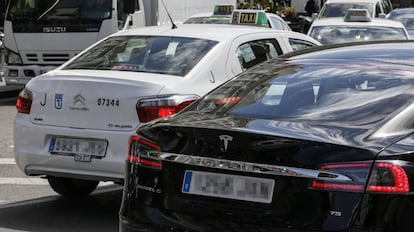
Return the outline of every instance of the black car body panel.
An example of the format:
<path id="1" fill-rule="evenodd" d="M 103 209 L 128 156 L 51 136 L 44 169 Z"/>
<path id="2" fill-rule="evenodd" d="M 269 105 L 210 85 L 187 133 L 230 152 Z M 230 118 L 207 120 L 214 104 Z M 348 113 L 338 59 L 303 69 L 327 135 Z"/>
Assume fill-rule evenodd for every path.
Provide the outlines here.
<path id="1" fill-rule="evenodd" d="M 139 201 L 132 199 L 127 205 L 135 206 L 144 200 L 148 206 L 183 214 L 182 221 L 190 221 L 194 220 L 202 224 L 204 220 L 186 218 L 192 215 L 207 217 L 217 216 L 229 219 L 235 223 L 243 223 L 248 217 L 251 224 L 259 224 L 264 226 L 279 225 L 287 228 L 292 226 L 300 228 L 322 229 L 321 221 L 328 221 L 324 223 L 346 228 L 351 219 L 352 212 L 357 205 L 362 193 L 350 193 L 342 194 L 348 204 L 341 208 L 341 217 L 329 216 L 336 213 L 332 204 L 339 196 L 309 189 L 311 179 L 307 175 L 300 179 L 300 172 L 292 173 L 286 173 L 273 167 L 273 172 L 249 173 L 249 176 L 269 178 L 274 179 L 276 184 L 272 204 L 264 204 L 233 200 L 227 200 L 218 199 L 207 202 L 204 197 L 186 195 L 182 193 L 181 188 L 185 171 L 189 168 L 188 164 L 163 160 L 162 172 L 155 169 L 145 169 L 135 168 L 128 164 L 128 173 L 137 177 L 140 181 L 138 186 L 127 177 L 128 188 L 138 195 Z M 280 137 L 260 136 L 231 131 L 226 131 L 225 134 L 241 140 L 232 142 L 225 152 L 224 144 L 218 137 L 223 134 L 223 130 L 203 129 L 198 129 L 180 128 L 164 128 L 161 136 L 168 135 L 162 141 L 174 141 L 173 133 L 181 134 L 183 139 L 176 143 L 182 145 L 180 150 L 177 146 L 169 152 L 181 154 L 196 154 L 201 156 L 234 161 L 240 160 L 262 164 L 277 165 L 281 169 L 289 167 L 299 167 L 303 170 L 313 171 L 317 169 L 320 163 L 329 163 L 340 160 L 346 161 L 353 160 L 367 161 L 375 157 L 375 152 L 335 145 L 303 141 Z M 234 168 L 222 169 L 217 172 L 236 175 L 247 175 L 244 170 Z M 191 170 L 209 172 L 212 160 L 207 160 L 207 166 L 199 165 L 193 165 Z M 210 228 L 214 225 L 205 225 L 201 224 L 197 226 Z M 137 212 L 138 220 L 141 216 Z M 157 132 L 156 126 L 153 130 Z"/>
<path id="2" fill-rule="evenodd" d="M 400 43 L 392 43 L 322 48 L 318 51 L 285 56 L 285 60 L 273 60 L 244 73 L 211 92 L 175 116 L 153 121 L 141 127 L 131 140 L 127 163 L 123 200 L 120 212 L 120 231 L 162 231 L 166 229 L 182 231 L 414 231 L 414 225 L 409 218 L 414 209 L 413 193 L 414 189 L 414 108 L 412 104 L 414 99 L 414 68 L 395 61 L 400 59 Z M 346 85 L 345 89 L 330 93 L 326 80 L 335 79 L 335 85 Z M 305 98 L 304 86 L 310 83 L 313 94 L 306 105 L 298 105 Z M 234 183 L 244 183 L 243 191 L 227 195 L 227 188 L 236 188 Z M 296 100 L 290 99 L 288 105 L 282 106 L 289 91 L 302 96 Z M 363 51 L 359 58 L 351 59 L 351 51 Z M 414 49 L 414 43 L 404 43 L 409 51 Z M 293 91 L 289 89 L 291 83 L 299 83 Z M 384 48 L 383 60 L 377 51 Z M 328 99 L 320 98 L 324 94 L 330 94 Z"/>

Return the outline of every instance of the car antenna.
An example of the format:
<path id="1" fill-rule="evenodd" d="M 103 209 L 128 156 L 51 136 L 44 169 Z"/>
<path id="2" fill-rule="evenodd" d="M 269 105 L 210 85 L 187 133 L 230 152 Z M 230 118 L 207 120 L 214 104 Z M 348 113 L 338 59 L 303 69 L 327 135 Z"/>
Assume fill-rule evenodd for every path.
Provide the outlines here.
<path id="1" fill-rule="evenodd" d="M 174 29 L 177 28 L 176 24 L 174 22 L 171 17 L 171 15 L 170 15 L 168 10 L 164 2 L 164 0 L 161 0 L 162 3 L 164 8 L 165 8 L 165 9 L 170 20 L 172 24 L 172 28 L 170 29 Z"/>

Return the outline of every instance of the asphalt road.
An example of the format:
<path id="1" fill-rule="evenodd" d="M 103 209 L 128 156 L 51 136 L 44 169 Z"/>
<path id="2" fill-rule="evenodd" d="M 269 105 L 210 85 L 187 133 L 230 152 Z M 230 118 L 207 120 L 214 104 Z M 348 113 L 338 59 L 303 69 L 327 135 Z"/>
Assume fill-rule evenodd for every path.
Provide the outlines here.
<path id="1" fill-rule="evenodd" d="M 83 198 L 74 198 L 70 199 L 62 197 L 54 192 L 48 185 L 46 180 L 39 177 L 29 177 L 24 175 L 19 169 L 14 161 L 13 144 L 13 120 L 16 113 L 15 104 L 19 90 L 9 91 L 3 91 L 5 86 L 0 86 L 0 232 L 19 232 L 24 231 L 47 232 L 67 232 L 74 231 L 78 232 L 95 231 L 105 232 L 114 231 L 118 231 L 118 214 L 122 196 L 122 186 L 111 183 L 102 183 L 90 196 Z"/>
<path id="2" fill-rule="evenodd" d="M 34 198 L 0 205 L 0 232 L 32 231 L 45 232 L 75 232 L 98 231 L 103 232 L 118 231 L 118 215 L 119 207 L 122 196 L 122 190 L 120 186 L 109 186 L 105 187 L 101 187 L 89 197 L 68 199 L 54 194 Z M 11 194 L 24 194 L 19 187 L 15 186 L 11 190 L 15 191 Z M 36 186 L 31 187 L 36 189 Z"/>

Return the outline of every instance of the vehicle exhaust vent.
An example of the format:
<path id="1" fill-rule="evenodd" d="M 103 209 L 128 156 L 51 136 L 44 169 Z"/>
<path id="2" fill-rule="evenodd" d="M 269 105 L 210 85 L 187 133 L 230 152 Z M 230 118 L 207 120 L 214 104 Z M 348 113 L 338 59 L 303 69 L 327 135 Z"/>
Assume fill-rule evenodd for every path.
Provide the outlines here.
<path id="1" fill-rule="evenodd" d="M 26 54 L 27 60 L 31 62 L 38 62 L 38 58 L 37 54 L 33 53 L 28 53 L 30 54 Z"/>
<path id="2" fill-rule="evenodd" d="M 68 61 L 70 58 L 69 54 L 43 54 L 42 57 L 45 62 L 62 63 Z"/>

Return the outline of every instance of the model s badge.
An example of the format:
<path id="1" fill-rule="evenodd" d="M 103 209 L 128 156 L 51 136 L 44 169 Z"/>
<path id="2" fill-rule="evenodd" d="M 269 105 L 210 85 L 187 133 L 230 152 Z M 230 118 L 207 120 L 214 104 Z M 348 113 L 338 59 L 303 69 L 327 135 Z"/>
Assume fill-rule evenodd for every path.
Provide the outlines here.
<path id="1" fill-rule="evenodd" d="M 233 137 L 228 135 L 220 135 L 219 138 L 221 140 L 223 140 L 224 144 L 224 152 L 227 152 L 227 150 L 229 142 L 233 140 Z"/>

